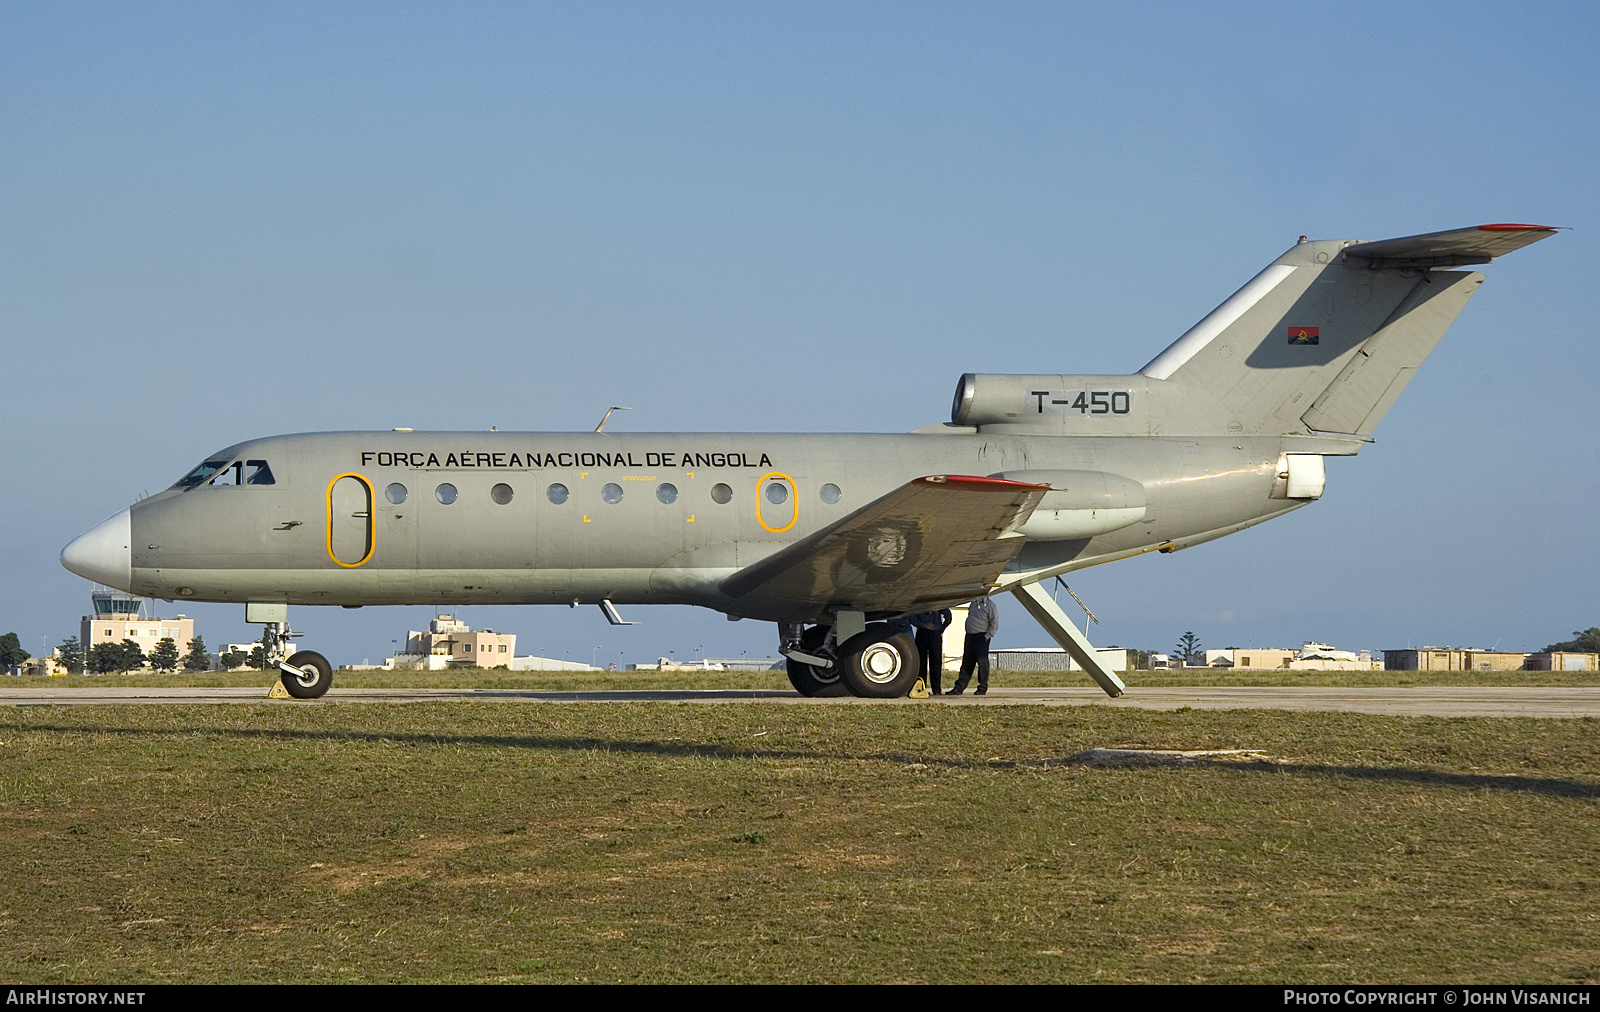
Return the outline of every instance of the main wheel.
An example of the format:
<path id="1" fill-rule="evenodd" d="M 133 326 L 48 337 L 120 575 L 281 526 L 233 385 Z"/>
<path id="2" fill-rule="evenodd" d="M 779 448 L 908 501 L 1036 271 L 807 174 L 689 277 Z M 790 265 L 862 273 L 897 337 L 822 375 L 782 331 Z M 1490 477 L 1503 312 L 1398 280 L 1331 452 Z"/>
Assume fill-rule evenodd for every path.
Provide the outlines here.
<path id="1" fill-rule="evenodd" d="M 325 694 L 333 684 L 331 664 L 320 654 L 312 651 L 300 651 L 289 657 L 285 663 L 296 670 L 295 674 L 282 670 L 281 679 L 285 690 L 293 697 L 303 699 L 315 699 Z"/>
<path id="2" fill-rule="evenodd" d="M 894 698 L 906 696 L 919 677 L 919 656 L 910 634 L 892 631 L 887 625 L 876 623 L 848 641 L 840 648 L 838 666 L 841 680 L 849 691 L 857 696 L 869 698 Z"/>
<path id="3" fill-rule="evenodd" d="M 791 659 L 786 659 L 788 677 L 796 691 L 807 697 L 835 697 L 847 695 L 848 691 L 841 679 L 837 665 L 824 668 Z M 824 626 L 813 626 L 802 633 L 800 640 L 800 650 L 817 656 L 826 639 L 828 628 Z"/>

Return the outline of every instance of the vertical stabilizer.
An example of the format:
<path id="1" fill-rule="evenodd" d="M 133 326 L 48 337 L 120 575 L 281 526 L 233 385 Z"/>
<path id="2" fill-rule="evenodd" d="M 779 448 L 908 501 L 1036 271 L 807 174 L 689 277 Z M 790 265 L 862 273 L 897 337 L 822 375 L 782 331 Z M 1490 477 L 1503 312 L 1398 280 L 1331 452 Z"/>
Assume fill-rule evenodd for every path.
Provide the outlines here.
<path id="1" fill-rule="evenodd" d="M 1194 433 L 1284 434 L 1305 432 L 1301 416 L 1424 280 L 1418 270 L 1376 269 L 1347 262 L 1341 253 L 1347 242 L 1320 241 L 1299 243 L 1145 367 L 1143 374 L 1176 386 L 1152 406 L 1159 416 L 1152 420 L 1155 431 L 1169 434 Z"/>
<path id="2" fill-rule="evenodd" d="M 1486 262 L 1555 233 L 1549 226 L 1496 224 L 1374 242 L 1302 240 L 1140 370 L 1150 384 L 1150 432 L 1164 434 L 1300 434 L 1308 431 L 1370 434 L 1483 280 L 1482 274 L 1446 268 Z"/>

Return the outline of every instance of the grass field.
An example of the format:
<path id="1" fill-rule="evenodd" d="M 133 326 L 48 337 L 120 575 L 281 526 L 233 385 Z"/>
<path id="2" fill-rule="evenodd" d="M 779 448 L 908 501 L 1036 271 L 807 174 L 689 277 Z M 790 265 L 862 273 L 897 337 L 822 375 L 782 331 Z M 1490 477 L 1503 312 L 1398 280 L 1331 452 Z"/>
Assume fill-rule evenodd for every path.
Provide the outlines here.
<path id="1" fill-rule="evenodd" d="M 0 836 L 8 866 L 0 882 L 0 975 L 29 982 L 322 981 L 911 981 L 944 982 L 1171 981 L 1594 981 L 1600 978 L 1600 721 L 1580 720 L 1385 718 L 1332 713 L 1161 712 L 1065 707 L 841 707 L 422 703 L 355 707 L 267 705 L 0 709 Z M 1059 761 L 1094 746 L 1264 749 L 1276 762 L 1095 770 Z"/>

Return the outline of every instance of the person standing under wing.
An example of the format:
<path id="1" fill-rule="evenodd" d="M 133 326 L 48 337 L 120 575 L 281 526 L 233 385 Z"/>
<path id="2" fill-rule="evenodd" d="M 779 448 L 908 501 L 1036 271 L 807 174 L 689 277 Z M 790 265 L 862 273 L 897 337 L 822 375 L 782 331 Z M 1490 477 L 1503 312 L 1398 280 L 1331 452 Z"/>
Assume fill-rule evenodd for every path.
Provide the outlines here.
<path id="1" fill-rule="evenodd" d="M 966 631 L 962 662 L 958 678 L 951 690 L 949 695 L 961 695 L 969 682 L 975 667 L 979 683 L 974 695 L 986 695 L 989 676 L 989 645 L 998 629 L 998 610 L 992 600 L 986 597 L 971 602 L 965 627 Z"/>
<path id="2" fill-rule="evenodd" d="M 911 621 L 916 631 L 915 642 L 920 657 L 921 675 L 931 695 L 940 695 L 943 663 L 943 632 L 952 623 L 952 615 L 949 609 L 940 609 L 939 611 L 923 613 L 913 616 Z"/>

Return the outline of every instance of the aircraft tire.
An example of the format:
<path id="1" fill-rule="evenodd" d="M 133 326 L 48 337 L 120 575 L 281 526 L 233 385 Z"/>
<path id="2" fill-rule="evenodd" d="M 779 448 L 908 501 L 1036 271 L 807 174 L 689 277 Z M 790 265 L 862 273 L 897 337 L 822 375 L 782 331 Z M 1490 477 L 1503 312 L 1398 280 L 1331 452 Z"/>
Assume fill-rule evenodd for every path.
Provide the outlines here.
<path id="1" fill-rule="evenodd" d="M 281 680 L 284 688 L 292 697 L 300 699 L 314 699 L 323 696 L 331 687 L 333 679 L 331 665 L 321 654 L 313 651 L 300 651 L 289 657 L 286 662 L 289 666 L 299 669 L 302 674 L 297 677 L 282 671 Z"/>
<path id="2" fill-rule="evenodd" d="M 868 627 L 866 631 L 850 639 L 840 648 L 838 666 L 841 681 L 853 695 L 866 698 L 896 698 L 906 696 L 919 676 L 919 657 L 913 638 L 907 633 L 891 631 L 887 625 L 878 623 Z"/>
<path id="3" fill-rule="evenodd" d="M 803 696 L 814 698 L 838 697 L 848 695 L 848 690 L 839 675 L 837 665 L 827 668 L 822 668 L 787 658 L 786 666 L 789 679 L 795 690 Z M 827 626 L 813 626 L 801 635 L 801 649 L 809 653 L 815 653 L 820 650 L 826 638 Z"/>

